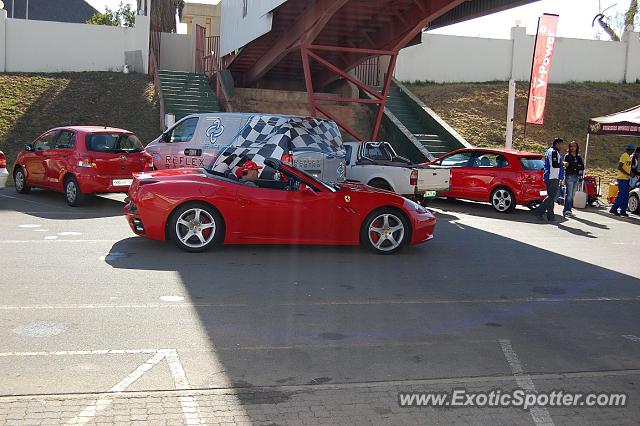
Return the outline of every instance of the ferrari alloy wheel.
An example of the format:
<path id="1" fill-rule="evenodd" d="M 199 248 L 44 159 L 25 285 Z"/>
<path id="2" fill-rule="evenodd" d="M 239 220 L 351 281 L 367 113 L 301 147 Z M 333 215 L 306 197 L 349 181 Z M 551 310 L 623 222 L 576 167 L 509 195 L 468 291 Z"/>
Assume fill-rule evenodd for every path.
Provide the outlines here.
<path id="1" fill-rule="evenodd" d="M 23 169 L 19 167 L 20 168 L 17 168 L 14 174 L 14 178 L 15 186 L 16 191 L 21 194 L 25 194 L 29 192 L 31 188 L 26 184 L 26 178 Z"/>
<path id="2" fill-rule="evenodd" d="M 632 213 L 640 213 L 640 197 L 635 193 L 634 193 L 629 196 L 628 205 L 628 210 Z"/>
<path id="3" fill-rule="evenodd" d="M 406 220 L 402 214 L 392 209 L 380 209 L 369 215 L 363 226 L 361 237 L 361 242 L 370 249 L 379 254 L 391 254 L 400 250 L 406 241 L 409 231 L 408 225 Z"/>
<path id="4" fill-rule="evenodd" d="M 197 203 L 195 204 L 190 204 L 180 207 L 173 213 L 169 226 L 170 235 L 177 245 L 187 251 L 196 252 L 204 251 L 219 242 L 223 233 L 223 224 L 222 219 L 218 212 L 210 206 L 203 203 Z"/>
<path id="5" fill-rule="evenodd" d="M 512 192 L 507 188 L 503 187 L 499 187 L 494 190 L 491 194 L 491 198 L 490 200 L 492 205 L 495 210 L 501 213 L 510 212 L 514 210 L 516 206 L 515 198 Z"/>

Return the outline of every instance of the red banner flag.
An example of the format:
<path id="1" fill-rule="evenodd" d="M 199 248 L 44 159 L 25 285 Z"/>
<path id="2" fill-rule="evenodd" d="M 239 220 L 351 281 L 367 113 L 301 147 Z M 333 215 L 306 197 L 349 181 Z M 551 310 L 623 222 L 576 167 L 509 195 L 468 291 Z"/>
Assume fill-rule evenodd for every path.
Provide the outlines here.
<path id="1" fill-rule="evenodd" d="M 557 39 L 556 34 L 559 15 L 544 14 L 539 20 L 538 30 L 536 38 L 531 76 L 529 97 L 526 122 L 532 124 L 541 125 L 543 124 L 549 78 L 555 44 Z"/>

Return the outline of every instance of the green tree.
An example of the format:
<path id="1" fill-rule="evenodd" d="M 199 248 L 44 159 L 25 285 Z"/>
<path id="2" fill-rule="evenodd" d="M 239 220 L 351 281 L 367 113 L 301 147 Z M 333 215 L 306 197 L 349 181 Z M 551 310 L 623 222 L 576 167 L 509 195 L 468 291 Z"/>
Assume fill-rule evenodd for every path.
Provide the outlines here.
<path id="1" fill-rule="evenodd" d="M 594 23 L 597 21 L 600 26 L 612 41 L 620 41 L 622 33 L 626 31 L 632 31 L 639 25 L 640 17 L 638 10 L 638 0 L 631 0 L 629 7 L 626 13 L 623 14 L 619 13 L 613 17 L 609 17 L 604 14 L 606 10 L 598 14 L 594 19 Z"/>
<path id="2" fill-rule="evenodd" d="M 135 23 L 135 16 L 136 14 L 129 4 L 124 5 L 121 1 L 117 10 L 113 11 L 109 8 L 105 7 L 105 13 L 96 12 L 86 23 L 88 24 L 101 25 L 116 26 L 133 27 Z"/>
<path id="3" fill-rule="evenodd" d="M 183 9 L 185 5 L 184 0 L 155 0 L 151 9 L 152 14 L 151 19 L 152 25 L 162 32 L 168 32 L 166 33 L 176 32 L 176 12 L 181 19 Z M 144 0 L 137 0 L 138 10 L 143 10 L 145 2 Z"/>

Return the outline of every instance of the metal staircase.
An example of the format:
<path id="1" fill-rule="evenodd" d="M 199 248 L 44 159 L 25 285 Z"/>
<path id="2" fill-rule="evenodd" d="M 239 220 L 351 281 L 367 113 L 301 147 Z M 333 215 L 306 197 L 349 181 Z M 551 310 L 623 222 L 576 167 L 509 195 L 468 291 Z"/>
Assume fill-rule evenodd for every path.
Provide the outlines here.
<path id="1" fill-rule="evenodd" d="M 386 106 L 390 111 L 427 151 L 436 158 L 454 150 L 470 146 L 467 142 L 444 122 L 440 117 L 427 107 L 397 81 L 393 81 L 389 94 Z"/>
<path id="2" fill-rule="evenodd" d="M 217 112 L 221 111 L 218 99 L 210 87 L 206 76 L 202 74 L 163 70 L 158 70 L 158 76 L 164 104 L 164 112 L 174 114 L 176 122 L 189 114 L 205 112 Z"/>

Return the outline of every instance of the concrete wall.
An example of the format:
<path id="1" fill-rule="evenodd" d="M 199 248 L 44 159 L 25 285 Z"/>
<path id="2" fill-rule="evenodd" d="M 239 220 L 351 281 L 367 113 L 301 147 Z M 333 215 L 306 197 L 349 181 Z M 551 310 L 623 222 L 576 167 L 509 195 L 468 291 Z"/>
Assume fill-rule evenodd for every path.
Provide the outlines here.
<path id="1" fill-rule="evenodd" d="M 221 25 L 221 57 L 246 45 L 251 41 L 267 33 L 271 30 L 272 22 L 272 15 L 271 11 L 287 0 L 222 0 Z M 243 16 L 245 1 L 247 5 L 247 15 Z"/>
<path id="2" fill-rule="evenodd" d="M 181 23 L 187 24 L 187 33 L 192 34 L 195 28 L 193 24 L 197 24 L 206 29 L 206 36 L 220 36 L 221 4 L 214 5 L 194 3 L 186 3 L 182 11 L 182 16 Z"/>
<path id="3" fill-rule="evenodd" d="M 466 82 L 503 81 L 513 78 L 520 81 L 529 81 L 535 36 L 526 34 L 524 28 L 517 27 L 512 29 L 511 40 L 506 40 L 438 35 L 425 33 L 422 38 L 422 44 L 403 49 L 399 55 L 395 73 L 396 78 L 402 81 Z M 640 78 L 640 42 L 638 33 L 628 33 L 622 42 L 558 38 L 550 76 L 550 83 L 558 83 L 590 81 L 599 82 L 634 82 Z"/>
<path id="4" fill-rule="evenodd" d="M 195 68 L 195 36 L 170 33 L 161 33 L 160 69 L 177 71 L 194 72 Z"/>
<path id="5" fill-rule="evenodd" d="M 148 62 L 149 28 L 149 18 L 145 16 L 136 16 L 136 26 L 132 28 L 114 27 L 95 25 L 28 20 L 6 18 L 6 10 L 0 10 L 0 54 L 4 49 L 4 55 L 0 55 L 0 72 L 49 72 L 82 71 L 121 71 L 125 63 L 125 52 L 140 52 L 136 56 L 142 58 L 142 69 L 135 69 L 136 72 L 147 72 Z"/>

